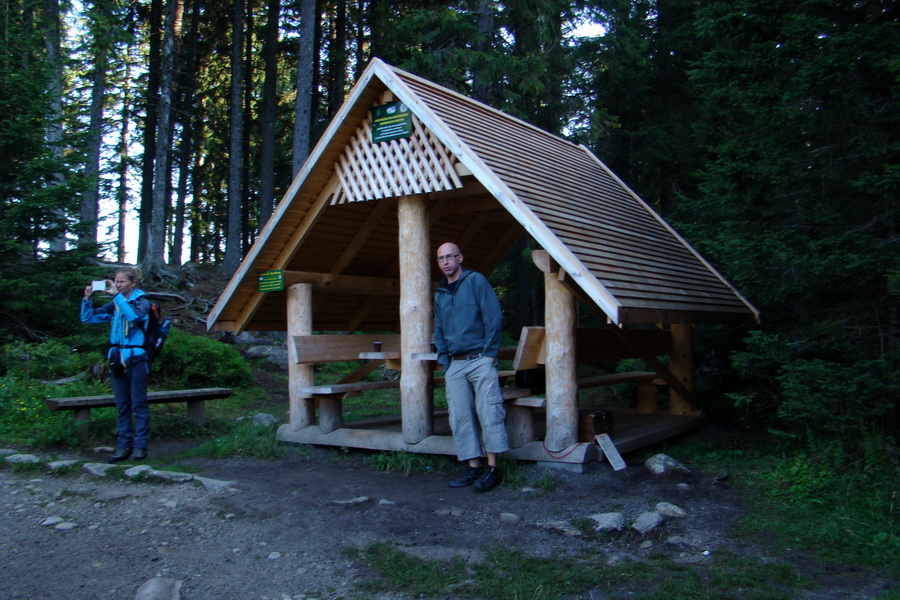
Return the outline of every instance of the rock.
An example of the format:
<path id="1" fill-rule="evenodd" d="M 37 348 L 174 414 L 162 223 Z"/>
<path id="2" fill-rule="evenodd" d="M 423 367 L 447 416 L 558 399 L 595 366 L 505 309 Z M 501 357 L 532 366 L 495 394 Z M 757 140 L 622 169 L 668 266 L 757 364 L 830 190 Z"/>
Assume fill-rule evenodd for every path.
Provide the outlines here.
<path id="1" fill-rule="evenodd" d="M 460 516 L 465 513 L 464 509 L 455 507 L 450 507 L 448 508 L 440 508 L 434 511 L 433 515 L 434 514 L 437 516 Z"/>
<path id="2" fill-rule="evenodd" d="M 110 470 L 118 468 L 117 465 L 105 463 L 85 463 L 82 468 L 86 472 L 91 475 L 98 477 L 105 477 Z"/>
<path id="3" fill-rule="evenodd" d="M 135 478 L 141 474 L 153 470 L 149 465 L 137 465 L 139 466 L 130 467 L 124 471 L 124 475 L 129 478 Z"/>
<path id="4" fill-rule="evenodd" d="M 11 454 L 4 457 L 4 461 L 8 463 L 15 464 L 36 464 L 41 462 L 40 458 L 34 455 L 30 454 Z"/>
<path id="5" fill-rule="evenodd" d="M 516 514 L 507 512 L 504 512 L 499 514 L 499 519 L 501 523 L 515 525 L 519 524 L 522 520 L 520 516 Z"/>
<path id="6" fill-rule="evenodd" d="M 275 426 L 278 422 L 276 418 L 272 415 L 267 413 L 257 413 L 253 418 L 253 425 L 255 426 L 270 427 Z"/>
<path id="7" fill-rule="evenodd" d="M 663 475 L 677 472 L 690 474 L 692 472 L 670 456 L 663 454 L 658 454 L 646 460 L 645 466 L 653 475 Z"/>
<path id="8" fill-rule="evenodd" d="M 682 536 L 678 535 L 668 537 L 665 541 L 666 544 L 675 546 L 680 547 L 690 547 L 691 545 L 687 539 Z"/>
<path id="9" fill-rule="evenodd" d="M 206 490 L 213 492 L 217 492 L 232 488 L 238 482 L 234 481 L 229 481 L 221 480 L 194 475 L 193 479 L 201 483 Z"/>
<path id="10" fill-rule="evenodd" d="M 3 457 L 16 454 L 19 453 L 15 450 L 11 449 L 0 449 L 0 457 Z"/>
<path id="11" fill-rule="evenodd" d="M 280 552 L 271 552 L 268 556 L 269 561 L 270 560 L 274 560 L 278 559 L 282 556 Z"/>
<path id="12" fill-rule="evenodd" d="M 96 496 L 97 500 L 104 503 L 114 501 L 123 500 L 132 496 L 132 494 L 121 490 L 116 489 L 112 490 L 101 490 Z"/>
<path id="13" fill-rule="evenodd" d="M 69 467 L 79 463 L 80 461 L 72 459 L 68 460 L 64 460 L 52 461 L 46 464 L 50 471 L 55 471 Z"/>
<path id="14" fill-rule="evenodd" d="M 43 520 L 39 525 L 46 526 L 54 526 L 65 521 L 65 519 L 61 517 L 57 516 L 50 516 Z"/>
<path id="15" fill-rule="evenodd" d="M 617 553 L 612 555 L 607 559 L 606 564 L 607 566 L 614 567 L 623 564 L 638 562 L 642 562 L 640 558 L 634 555 L 627 553 Z"/>
<path id="16" fill-rule="evenodd" d="M 137 592 L 134 600 L 180 600 L 180 590 L 182 586 L 182 582 L 169 578 L 158 577 L 149 580 L 140 587 Z"/>
<path id="17" fill-rule="evenodd" d="M 148 477 L 176 483 L 182 483 L 193 480 L 194 476 L 193 474 L 171 471 L 160 471 L 152 469 L 146 471 Z"/>
<path id="18" fill-rule="evenodd" d="M 381 499 L 378 504 L 382 506 L 393 506 L 397 503 L 386 499 Z"/>
<path id="19" fill-rule="evenodd" d="M 288 366 L 288 350 L 284 347 L 269 345 L 259 345 L 248 348 L 244 353 L 248 358 L 261 358 L 271 364 L 287 370 Z"/>
<path id="20" fill-rule="evenodd" d="M 613 512 L 609 513 L 605 513 L 592 515 L 588 517 L 596 522 L 595 531 L 607 532 L 614 531 L 621 531 L 625 525 L 625 515 L 619 512 Z"/>
<path id="21" fill-rule="evenodd" d="M 687 514 L 685 510 L 675 505 L 668 502 L 659 502 L 655 507 L 656 511 L 665 516 L 676 518 L 684 518 Z"/>
<path id="22" fill-rule="evenodd" d="M 354 498 L 347 500 L 333 500 L 331 504 L 350 506 L 362 504 L 369 501 L 371 499 L 366 496 L 362 496 Z"/>
<path id="23" fill-rule="evenodd" d="M 76 527 L 76 523 L 70 522 L 62 522 L 55 525 L 54 529 L 62 531 L 67 531 L 72 529 Z"/>
<path id="24" fill-rule="evenodd" d="M 569 523 L 564 521 L 546 521 L 542 522 L 536 523 L 537 526 L 553 531 L 556 531 L 570 537 L 579 537 L 582 535 L 581 531 Z"/>
<path id="25" fill-rule="evenodd" d="M 639 548 L 644 549 L 648 549 L 652 547 L 654 543 L 650 540 L 644 540 L 639 546 Z"/>
<path id="26" fill-rule="evenodd" d="M 632 525 L 631 527 L 643 535 L 645 535 L 659 526 L 663 521 L 662 515 L 657 512 L 645 512 L 638 516 L 638 517 Z"/>

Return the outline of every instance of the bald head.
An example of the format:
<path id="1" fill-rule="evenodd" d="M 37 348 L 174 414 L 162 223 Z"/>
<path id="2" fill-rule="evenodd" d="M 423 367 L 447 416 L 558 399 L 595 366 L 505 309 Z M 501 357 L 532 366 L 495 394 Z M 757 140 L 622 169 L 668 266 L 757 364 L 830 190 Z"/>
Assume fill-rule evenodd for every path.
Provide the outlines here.
<path id="1" fill-rule="evenodd" d="M 443 244 L 438 248 L 437 257 L 439 267 L 447 279 L 448 283 L 453 283 L 459 277 L 463 260 L 463 256 L 458 246 L 452 242 L 448 242 Z"/>

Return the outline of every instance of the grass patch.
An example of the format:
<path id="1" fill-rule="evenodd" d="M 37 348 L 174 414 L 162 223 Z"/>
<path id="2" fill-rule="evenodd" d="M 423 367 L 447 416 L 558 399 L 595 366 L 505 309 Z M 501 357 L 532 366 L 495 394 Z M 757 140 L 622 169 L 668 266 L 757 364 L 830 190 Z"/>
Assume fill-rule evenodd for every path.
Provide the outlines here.
<path id="1" fill-rule="evenodd" d="M 455 597 L 490 598 L 495 600 L 554 599 L 567 600 L 596 598 L 654 600 L 786 600 L 797 597 L 799 590 L 810 587 L 810 582 L 798 576 L 792 566 L 736 556 L 724 553 L 704 565 L 684 565 L 665 559 L 654 558 L 614 567 L 606 566 L 606 554 L 592 553 L 585 557 L 563 556 L 545 558 L 504 550 L 490 550 L 482 563 L 468 564 L 459 559 L 441 561 L 416 558 L 388 544 L 379 543 L 360 550 L 348 551 L 349 556 L 374 571 L 374 577 L 359 585 L 362 592 L 392 591 L 403 597 L 444 598 L 451 592 Z"/>
<path id="2" fill-rule="evenodd" d="M 380 452 L 372 455 L 369 459 L 372 463 L 376 471 L 394 473 L 399 473 L 406 477 L 413 473 L 427 473 L 444 472 L 447 466 L 447 461 L 446 457 L 403 451 L 397 452 Z"/>
<path id="3" fill-rule="evenodd" d="M 268 459 L 276 459 L 284 457 L 287 453 L 286 445 L 276 440 L 275 426 L 269 427 L 254 425 L 251 420 L 228 425 L 214 438 L 180 455 L 184 457 L 195 457 L 199 456 L 215 458 L 238 457 L 248 457 Z"/>
<path id="4" fill-rule="evenodd" d="M 894 576 L 900 575 L 900 468 L 893 439 L 872 430 L 855 439 L 805 440 L 755 436 L 748 440 L 733 438 L 712 441 L 691 437 L 645 449 L 639 456 L 640 460 L 660 452 L 667 452 L 690 468 L 715 474 L 729 473 L 728 484 L 740 486 L 752 509 L 739 527 L 738 534 L 764 537 L 769 544 L 811 551 L 824 560 L 878 569 Z"/>

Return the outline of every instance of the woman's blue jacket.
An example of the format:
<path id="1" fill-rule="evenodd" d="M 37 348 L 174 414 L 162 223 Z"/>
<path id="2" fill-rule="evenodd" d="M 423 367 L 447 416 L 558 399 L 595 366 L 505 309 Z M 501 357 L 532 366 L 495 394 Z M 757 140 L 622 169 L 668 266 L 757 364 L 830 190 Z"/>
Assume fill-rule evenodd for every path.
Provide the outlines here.
<path id="1" fill-rule="evenodd" d="M 143 347 L 144 336 L 151 304 L 141 289 L 134 289 L 127 300 L 121 293 L 115 295 L 112 301 L 98 308 L 94 308 L 90 299 L 85 299 L 81 305 L 81 320 L 85 323 L 102 323 L 111 321 L 110 340 L 111 348 L 106 356 L 111 359 L 116 349 L 120 350 L 120 358 L 123 365 L 128 365 L 148 359 Z"/>

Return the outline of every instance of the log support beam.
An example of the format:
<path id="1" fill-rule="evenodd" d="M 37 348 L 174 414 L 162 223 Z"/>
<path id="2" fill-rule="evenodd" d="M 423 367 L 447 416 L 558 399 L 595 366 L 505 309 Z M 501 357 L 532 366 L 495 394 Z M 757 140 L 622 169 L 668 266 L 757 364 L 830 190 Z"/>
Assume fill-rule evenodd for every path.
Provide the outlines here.
<path id="1" fill-rule="evenodd" d="M 402 430 L 403 441 L 408 444 L 416 444 L 433 434 L 433 372 L 427 361 L 413 360 L 412 354 L 429 352 L 432 333 L 431 264 L 430 232 L 427 207 L 423 196 L 407 196 L 400 198 L 398 208 L 400 284 L 401 351 L 402 370 L 400 382 Z"/>
<path id="2" fill-rule="evenodd" d="M 546 391 L 546 434 L 545 443 L 548 450 L 557 452 L 578 442 L 578 397 L 576 349 L 576 299 L 560 281 L 561 269 L 550 259 L 546 251 L 535 251 L 534 263 L 544 272 L 545 294 Z"/>
<path id="3" fill-rule="evenodd" d="M 315 420 L 315 401 L 300 393 L 300 388 L 312 386 L 313 382 L 313 364 L 298 363 L 296 349 L 294 344 L 288 344 L 292 358 L 289 362 L 289 412 L 288 419 L 291 429 L 296 431 L 313 425 Z M 287 289 L 287 324 L 289 340 L 295 336 L 307 336 L 312 334 L 312 286 L 308 284 L 294 284 Z"/>

